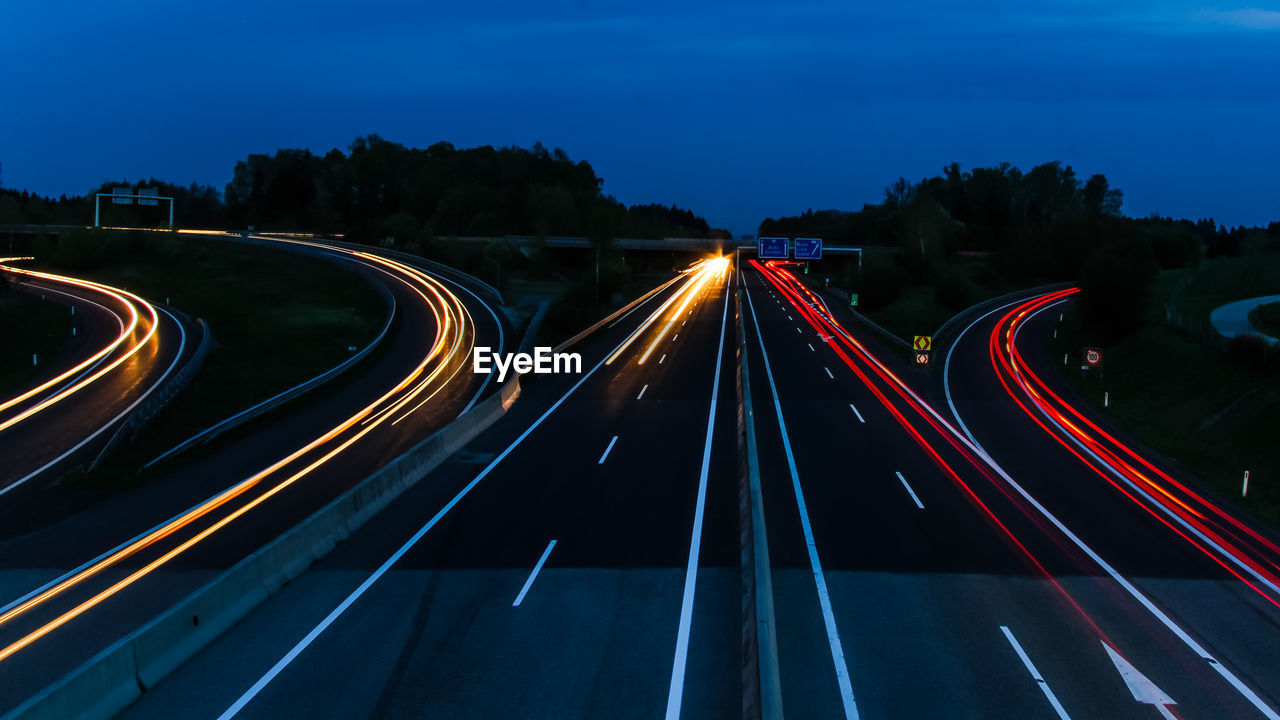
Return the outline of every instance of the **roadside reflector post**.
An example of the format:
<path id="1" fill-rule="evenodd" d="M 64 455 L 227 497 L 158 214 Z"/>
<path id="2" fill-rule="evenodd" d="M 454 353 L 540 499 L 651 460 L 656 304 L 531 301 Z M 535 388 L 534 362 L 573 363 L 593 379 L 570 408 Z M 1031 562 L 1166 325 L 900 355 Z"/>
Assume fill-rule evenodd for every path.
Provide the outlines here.
<path id="1" fill-rule="evenodd" d="M 1109 407 L 1109 392 L 1104 392 L 1104 407 Z"/>
<path id="2" fill-rule="evenodd" d="M 1248 486 L 1249 482 L 1249 476 L 1250 474 L 1248 470 L 1245 470 L 1243 478 L 1242 497 L 1247 497 Z"/>
<path id="3" fill-rule="evenodd" d="M 33 354 L 32 359 L 33 363 L 33 367 L 37 365 L 37 355 Z"/>
<path id="4" fill-rule="evenodd" d="M 1053 332 L 1053 336 L 1056 340 L 1058 332 L 1056 327 Z"/>
<path id="5" fill-rule="evenodd" d="M 1060 312 L 1059 322 L 1062 322 L 1064 318 L 1064 313 L 1062 313 Z"/>
<path id="6" fill-rule="evenodd" d="M 75 307 L 73 304 L 71 307 L 71 315 L 74 316 L 75 314 Z"/>
<path id="7" fill-rule="evenodd" d="M 1068 354 L 1064 354 L 1064 366 L 1068 364 L 1068 359 L 1069 355 Z"/>

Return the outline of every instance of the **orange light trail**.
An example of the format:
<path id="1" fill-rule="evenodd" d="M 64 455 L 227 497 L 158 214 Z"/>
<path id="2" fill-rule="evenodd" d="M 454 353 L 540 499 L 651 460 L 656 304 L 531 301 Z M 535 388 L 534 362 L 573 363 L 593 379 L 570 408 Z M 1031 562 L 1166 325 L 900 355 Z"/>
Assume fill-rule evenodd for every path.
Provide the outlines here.
<path id="1" fill-rule="evenodd" d="M 149 324 L 143 337 L 132 345 L 125 353 L 81 380 L 9 418 L 0 421 L 0 432 L 68 398 L 110 372 L 136 354 L 154 337 L 158 329 L 158 314 L 152 305 L 136 295 L 120 289 L 94 282 L 58 275 L 4 266 L 4 270 L 20 275 L 90 290 L 110 297 L 127 309 L 129 320 L 116 338 L 98 351 L 68 370 L 45 382 L 0 404 L 1 412 L 39 395 L 46 390 L 66 381 L 108 356 L 133 335 L 140 322 L 139 308 L 145 311 Z M 13 259 L 5 258 L 0 264 Z"/>
<path id="2" fill-rule="evenodd" d="M 0 615 L 0 626 L 52 599 L 125 559 L 167 538 L 246 493 L 272 474 L 335 439 L 371 416 L 377 416 L 323 455 L 156 559 L 6 647 L 0 650 L 0 661 L 4 660 L 119 592 L 323 465 L 383 423 L 393 413 L 386 410 L 401 408 L 420 394 L 452 364 L 466 365 L 454 362 L 461 353 L 469 315 L 463 303 L 440 282 L 410 266 L 375 255 L 312 242 L 280 240 L 286 242 L 311 245 L 357 257 L 381 266 L 424 300 L 437 320 L 436 337 L 422 361 L 391 389 L 335 427 L 275 463 L 156 528 L 137 540 L 46 589 Z M 438 360 L 437 366 L 427 373 L 427 366 Z"/>

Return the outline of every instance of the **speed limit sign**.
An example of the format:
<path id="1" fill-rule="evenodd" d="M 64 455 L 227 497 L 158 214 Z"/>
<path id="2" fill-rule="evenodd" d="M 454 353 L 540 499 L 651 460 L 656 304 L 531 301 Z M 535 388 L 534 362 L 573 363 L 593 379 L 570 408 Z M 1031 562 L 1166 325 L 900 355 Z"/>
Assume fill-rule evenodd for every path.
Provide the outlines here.
<path id="1" fill-rule="evenodd" d="M 1083 358 L 1084 365 L 1088 367 L 1096 367 L 1101 366 L 1103 358 L 1103 352 L 1101 348 L 1085 348 Z"/>

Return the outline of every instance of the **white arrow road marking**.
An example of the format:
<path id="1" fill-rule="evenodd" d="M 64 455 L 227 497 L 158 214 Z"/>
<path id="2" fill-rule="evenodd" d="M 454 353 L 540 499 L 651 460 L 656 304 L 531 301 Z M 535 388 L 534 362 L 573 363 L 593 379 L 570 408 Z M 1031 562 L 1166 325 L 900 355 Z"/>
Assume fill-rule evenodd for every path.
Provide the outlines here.
<path id="1" fill-rule="evenodd" d="M 1114 665 L 1137 702 L 1155 706 L 1165 718 L 1175 718 L 1166 706 L 1178 704 L 1103 640 L 1103 645 Z"/>

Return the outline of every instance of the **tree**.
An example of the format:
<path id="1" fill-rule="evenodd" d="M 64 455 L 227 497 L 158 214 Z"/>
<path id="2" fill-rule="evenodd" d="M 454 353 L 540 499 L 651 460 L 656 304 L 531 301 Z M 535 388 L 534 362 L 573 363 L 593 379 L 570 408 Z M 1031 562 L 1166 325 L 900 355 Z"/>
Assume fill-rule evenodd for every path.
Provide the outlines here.
<path id="1" fill-rule="evenodd" d="M 1110 189 L 1108 181 L 1104 174 L 1093 174 L 1086 183 L 1083 190 L 1083 201 L 1087 210 L 1092 213 L 1113 216 L 1119 216 L 1123 200 L 1123 192 L 1117 189 Z"/>
<path id="2" fill-rule="evenodd" d="M 903 177 L 900 177 L 885 188 L 885 204 L 896 207 L 901 207 L 911 200 L 914 195 L 914 189 L 910 182 Z"/>

